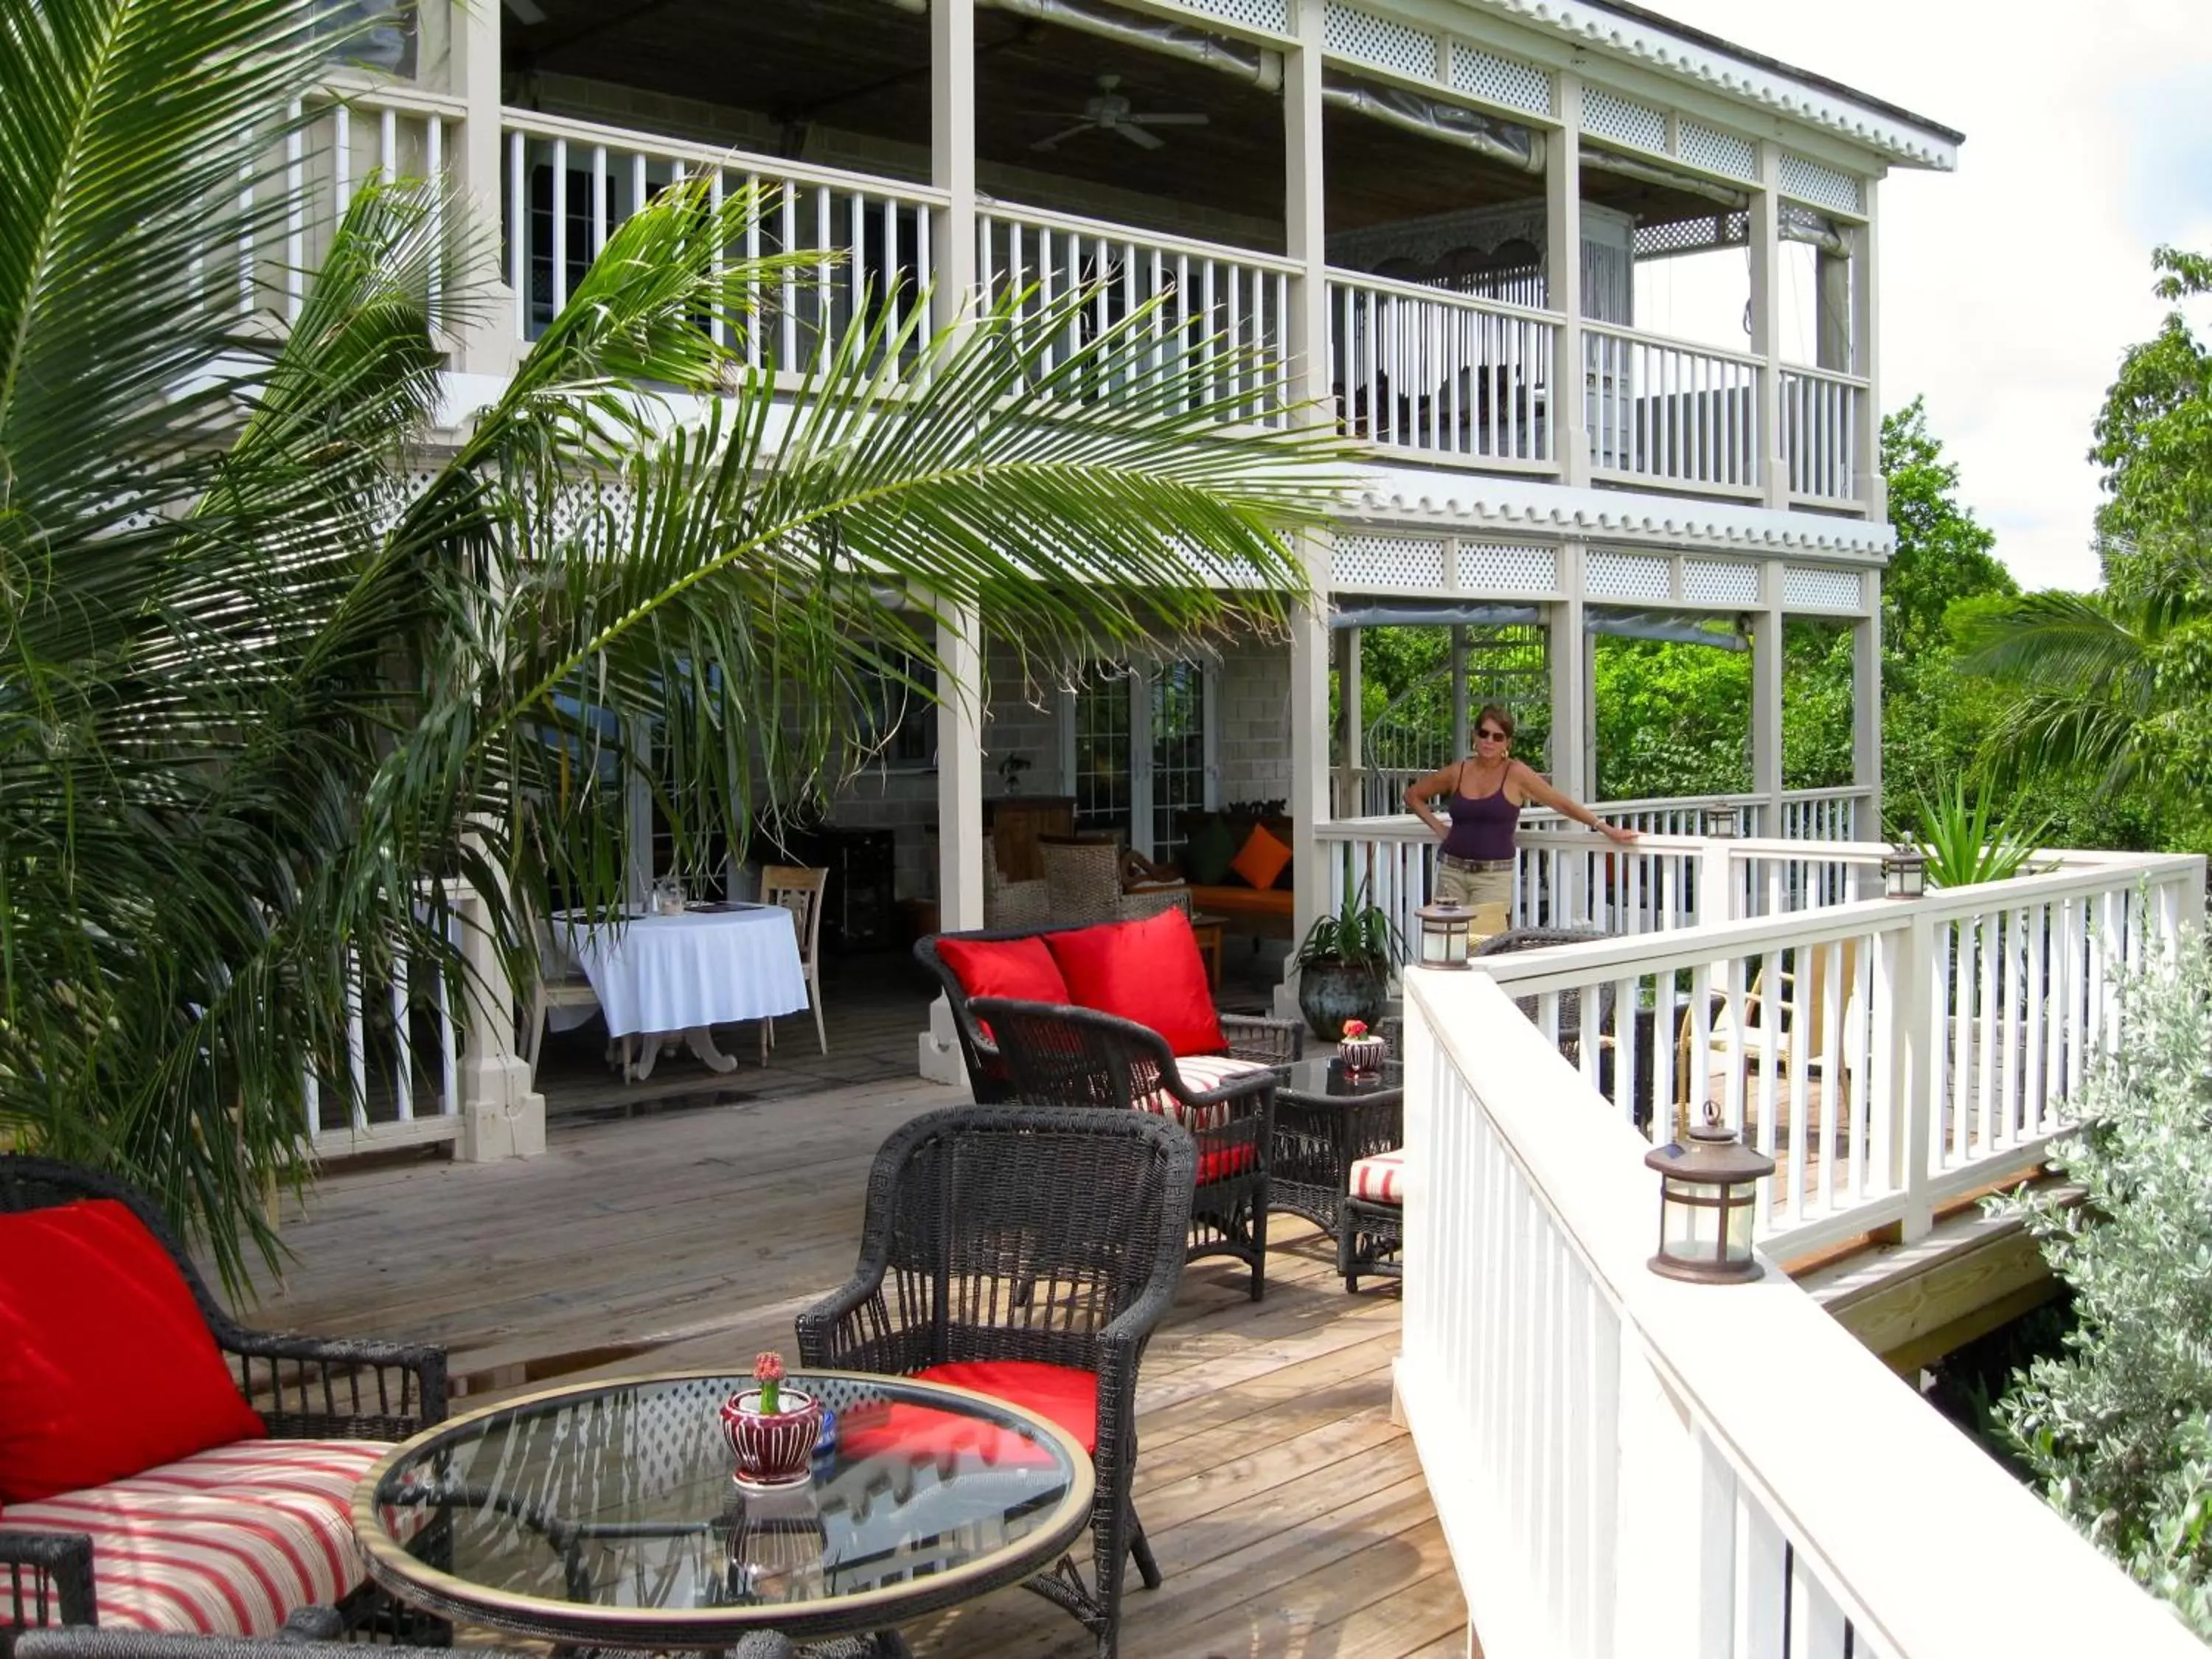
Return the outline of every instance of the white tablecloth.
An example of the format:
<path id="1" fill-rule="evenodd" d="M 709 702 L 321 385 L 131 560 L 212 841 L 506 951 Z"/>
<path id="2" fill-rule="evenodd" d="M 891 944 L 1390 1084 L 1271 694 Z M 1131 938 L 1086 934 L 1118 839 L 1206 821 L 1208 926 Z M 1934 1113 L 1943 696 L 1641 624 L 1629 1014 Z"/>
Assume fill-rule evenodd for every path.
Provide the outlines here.
<path id="1" fill-rule="evenodd" d="M 780 906 L 749 906 L 740 909 L 641 916 L 597 929 L 574 917 L 555 919 L 556 939 L 572 953 L 591 982 L 611 1036 L 674 1031 L 792 1013 L 807 1007 L 808 996 L 791 912 Z"/>

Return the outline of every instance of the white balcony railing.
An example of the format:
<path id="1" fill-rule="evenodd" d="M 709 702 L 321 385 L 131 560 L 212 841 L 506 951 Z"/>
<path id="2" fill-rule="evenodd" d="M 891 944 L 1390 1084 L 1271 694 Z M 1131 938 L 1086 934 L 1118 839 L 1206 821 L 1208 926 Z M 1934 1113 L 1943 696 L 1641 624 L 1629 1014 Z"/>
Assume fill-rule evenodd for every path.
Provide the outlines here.
<path id="1" fill-rule="evenodd" d="M 1335 270 L 1329 278 L 1329 363 L 1340 420 L 1349 433 L 1379 445 L 1516 469 L 1556 471 L 1553 394 L 1560 319 L 1550 313 L 1412 283 Z"/>
<path id="2" fill-rule="evenodd" d="M 1624 481 L 1659 482 L 1710 493 L 1754 495 L 1760 487 L 1759 392 L 1764 369 L 1759 359 L 1592 323 L 1583 325 L 1587 419 L 1594 472 Z"/>
<path id="3" fill-rule="evenodd" d="M 1804 367 L 1789 367 L 1780 374 L 1782 439 L 1792 499 L 1820 503 L 1853 504 L 1860 498 L 1861 478 L 1858 434 L 1866 382 L 1849 375 Z"/>
<path id="4" fill-rule="evenodd" d="M 1488 1659 L 1605 1659 L 1655 1651 L 1688 1659 L 1958 1659 L 1986 1654 L 2057 1659 L 2092 1653 L 2179 1659 L 2203 1650 L 2178 1621 L 1946 1420 L 1784 1275 L 1725 1290 L 1662 1279 L 1645 1267 L 1657 1236 L 1657 1178 L 1642 1164 L 1644 1140 L 1598 1103 L 1566 1060 L 1484 974 L 1409 975 L 1403 1340 L 1396 1386 L 1481 1646 Z"/>
<path id="5" fill-rule="evenodd" d="M 1133 230 L 1126 227 L 1033 209 L 994 204 L 978 213 L 979 280 L 987 306 L 1018 295 L 1020 309 L 1032 317 L 1064 303 L 1070 294 L 1088 289 L 1088 302 L 1066 316 L 1061 338 L 1045 354 L 1048 368 L 1157 301 L 1146 323 L 1157 363 L 1208 355 L 1218 359 L 1218 370 L 1197 392 L 1235 421 L 1278 427 L 1288 419 L 1276 378 L 1285 353 L 1291 278 L 1297 269 L 1286 260 L 1229 246 Z M 1110 398 L 1115 388 L 1098 385 L 1085 394 Z"/>
<path id="6" fill-rule="evenodd" d="M 756 325 L 738 343 L 750 366 L 799 374 L 855 328 L 894 333 L 911 318 L 932 274 L 931 210 L 945 198 L 929 188 L 508 108 L 504 113 L 505 274 L 514 295 L 513 328 L 518 339 L 534 339 L 560 311 L 614 228 L 678 178 L 706 179 L 716 206 L 741 191 L 768 192 L 769 209 L 727 252 L 732 260 L 795 251 L 822 254 L 814 263 L 783 270 L 751 300 Z M 716 319 L 717 336 L 728 344 L 726 319 Z"/>

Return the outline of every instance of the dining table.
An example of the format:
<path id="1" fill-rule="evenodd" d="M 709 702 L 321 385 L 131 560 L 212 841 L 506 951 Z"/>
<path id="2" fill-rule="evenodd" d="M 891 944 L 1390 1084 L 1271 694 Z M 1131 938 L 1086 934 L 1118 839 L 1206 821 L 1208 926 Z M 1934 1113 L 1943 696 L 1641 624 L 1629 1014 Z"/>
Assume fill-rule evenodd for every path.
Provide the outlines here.
<path id="1" fill-rule="evenodd" d="M 679 1036 L 710 1070 L 726 1073 L 737 1062 L 715 1047 L 711 1028 L 805 1011 L 810 999 L 792 912 L 781 905 L 724 900 L 690 903 L 675 914 L 641 909 L 600 920 L 574 911 L 556 915 L 551 929 L 556 946 L 574 959 L 591 984 L 611 1036 L 622 1044 L 625 1076 L 635 1081 L 649 1077 L 665 1039 Z"/>

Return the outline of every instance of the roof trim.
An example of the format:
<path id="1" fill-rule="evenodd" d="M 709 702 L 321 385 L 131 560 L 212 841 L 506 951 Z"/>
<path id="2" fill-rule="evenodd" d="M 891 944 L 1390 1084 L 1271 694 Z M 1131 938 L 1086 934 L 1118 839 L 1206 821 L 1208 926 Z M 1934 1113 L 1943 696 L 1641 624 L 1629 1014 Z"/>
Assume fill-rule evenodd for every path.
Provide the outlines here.
<path id="1" fill-rule="evenodd" d="M 1784 63 L 1624 0 L 1461 0 L 1463 3 L 1506 14 L 1523 22 L 1547 27 L 1583 47 L 1595 47 L 1678 76 L 1704 81 L 1741 100 L 1771 106 L 1904 162 L 1942 171 L 1954 170 L 1965 134 L 1826 76 Z"/>

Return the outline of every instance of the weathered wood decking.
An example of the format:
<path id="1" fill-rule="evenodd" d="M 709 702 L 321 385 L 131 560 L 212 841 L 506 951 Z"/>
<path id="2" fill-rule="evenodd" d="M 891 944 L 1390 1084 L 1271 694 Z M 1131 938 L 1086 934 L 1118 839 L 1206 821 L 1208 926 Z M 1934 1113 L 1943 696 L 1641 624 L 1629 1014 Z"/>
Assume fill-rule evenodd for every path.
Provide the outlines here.
<path id="1" fill-rule="evenodd" d="M 866 1172 L 882 1137 L 912 1115 L 963 1097 L 911 1077 L 918 997 L 830 997 L 830 1055 L 817 1056 L 811 1029 L 786 1021 L 776 1063 L 763 1073 L 740 1037 L 725 1044 L 748 1061 L 727 1079 L 708 1080 L 687 1057 L 629 1092 L 577 1070 L 550 1091 L 565 1108 L 542 1160 L 474 1166 L 416 1161 L 331 1174 L 283 1228 L 295 1260 L 250 1319 L 301 1329 L 436 1340 L 449 1345 L 455 1374 L 473 1400 L 546 1380 L 714 1364 L 742 1368 L 762 1346 L 790 1348 L 793 1313 L 848 1276 L 854 1260 Z M 1168 1580 L 1161 1590 L 1128 1594 L 1122 1651 L 1132 1659 L 1396 1659 L 1466 1653 L 1465 1609 L 1410 1441 L 1389 1419 L 1389 1364 L 1396 1352 L 1400 1303 L 1388 1286 L 1344 1295 L 1324 1242 L 1303 1221 L 1279 1220 L 1265 1302 L 1251 1304 L 1233 1263 L 1194 1266 L 1142 1374 L 1139 1504 Z M 1009 1590 L 909 1632 L 922 1656 L 1079 1655 L 1089 1650 L 1078 1626 L 1033 1596 Z M 781 1093 L 803 1075 L 828 1081 L 839 1069 L 862 1079 Z M 664 1110 L 611 1117 L 656 1099 Z"/>

